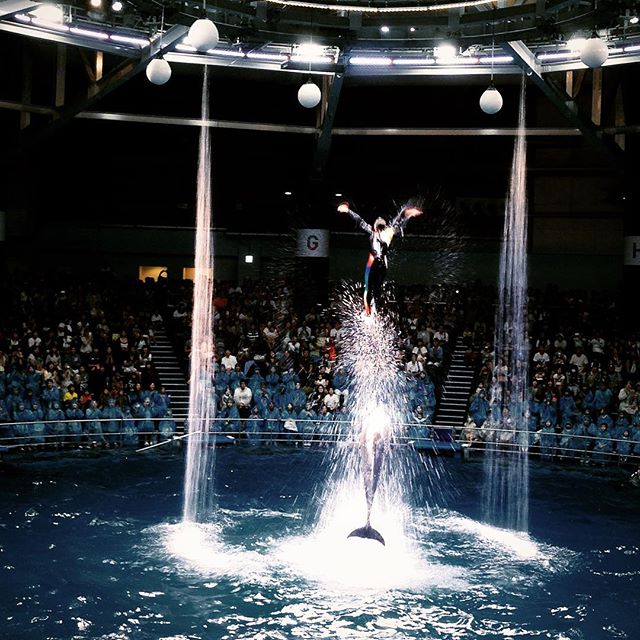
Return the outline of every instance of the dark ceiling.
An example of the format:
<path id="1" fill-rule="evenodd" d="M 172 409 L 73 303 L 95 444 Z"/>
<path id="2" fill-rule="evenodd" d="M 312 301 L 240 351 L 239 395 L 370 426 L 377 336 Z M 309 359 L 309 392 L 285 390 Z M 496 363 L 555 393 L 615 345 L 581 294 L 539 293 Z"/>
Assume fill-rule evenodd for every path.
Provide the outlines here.
<path id="1" fill-rule="evenodd" d="M 230 130 L 213 130 L 213 184 L 216 225 L 238 230 L 268 230 L 288 227 L 302 219 L 314 224 L 329 215 L 331 227 L 340 228 L 341 222 L 334 213 L 335 192 L 344 194 L 365 210 L 389 210 L 393 203 L 414 194 L 434 195 L 453 203 L 460 197 L 502 197 L 506 190 L 513 149 L 512 136 L 444 136 L 334 136 L 326 169 L 320 181 L 310 179 L 316 140 L 314 135 Z M 15 155 L 21 141 L 18 112 L 0 109 L 3 166 L 0 207 L 24 209 L 32 226 L 44 219 L 59 221 L 62 226 L 119 223 L 177 225 L 193 225 L 198 128 L 185 126 L 74 120 Z M 499 77 L 496 82 L 504 97 L 504 108 L 495 116 L 484 115 L 477 104 L 488 79 L 467 76 L 460 78 L 349 79 L 344 86 L 337 109 L 335 127 L 509 128 L 517 126 L 519 79 L 511 76 Z M 316 114 L 299 106 L 295 95 L 304 77 L 299 74 L 247 71 L 217 68 L 211 72 L 211 119 L 316 126 Z M 151 85 L 141 73 L 90 108 L 94 111 L 198 118 L 203 74 L 200 66 L 174 64 L 171 82 L 161 87 Z M 609 175 L 613 182 L 612 200 L 625 190 L 625 176 L 580 136 L 533 136 L 529 138 L 529 169 L 532 176 L 568 172 L 588 180 L 590 175 Z M 26 49 L 33 58 L 33 104 L 51 104 L 54 91 L 55 45 L 2 33 L 0 55 L 16 61 L 3 80 L 1 100 L 21 100 L 21 57 Z M 532 83 L 527 88 L 527 122 L 530 127 L 571 127 Z M 637 64 L 605 69 L 604 124 L 613 123 L 615 114 L 610 93 L 618 86 L 632 86 L 637 78 Z M 79 94 L 87 83 L 79 53 L 70 51 L 66 90 Z M 626 157 L 631 168 L 638 159 L 636 136 L 628 135 Z M 628 101 L 626 117 L 628 123 L 638 123 L 638 101 Z M 582 91 L 585 104 L 590 100 L 590 78 L 587 73 Z M 33 114 L 31 124 L 40 125 L 50 117 Z"/>

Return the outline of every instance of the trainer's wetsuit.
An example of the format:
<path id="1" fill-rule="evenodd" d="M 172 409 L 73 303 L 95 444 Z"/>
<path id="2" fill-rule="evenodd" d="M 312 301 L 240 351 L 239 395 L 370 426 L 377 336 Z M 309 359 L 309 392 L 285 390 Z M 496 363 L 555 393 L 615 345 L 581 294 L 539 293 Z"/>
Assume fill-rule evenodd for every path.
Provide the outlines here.
<path id="1" fill-rule="evenodd" d="M 377 231 L 355 212 L 349 209 L 348 213 L 360 228 L 369 235 L 370 245 L 370 250 L 366 265 L 364 277 L 364 305 L 366 314 L 370 315 L 372 305 L 379 305 L 381 298 L 383 285 L 387 270 L 387 255 L 392 240 L 395 234 L 403 231 L 408 219 L 404 216 L 401 210 L 390 225 L 381 231 Z"/>

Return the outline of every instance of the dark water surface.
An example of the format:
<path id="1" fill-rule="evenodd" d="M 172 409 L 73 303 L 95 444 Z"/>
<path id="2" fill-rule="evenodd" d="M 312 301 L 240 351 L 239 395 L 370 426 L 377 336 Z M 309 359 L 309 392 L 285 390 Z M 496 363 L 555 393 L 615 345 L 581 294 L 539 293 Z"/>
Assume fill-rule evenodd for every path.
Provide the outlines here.
<path id="1" fill-rule="evenodd" d="M 478 523 L 482 463 L 444 459 L 447 502 L 416 508 L 413 540 L 379 543 L 311 533 L 314 495 L 324 471 L 324 454 L 317 451 L 258 452 L 229 449 L 217 451 L 216 478 L 219 509 L 212 524 L 187 528 L 180 525 L 184 463 L 180 454 L 51 454 L 38 458 L 9 459 L 0 465 L 2 508 L 0 514 L 0 638 L 91 638 L 122 639 L 253 638 L 257 639 L 320 638 L 533 638 L 578 639 L 640 638 L 640 491 L 622 484 L 623 473 L 531 465 L 530 537 L 523 537 Z"/>

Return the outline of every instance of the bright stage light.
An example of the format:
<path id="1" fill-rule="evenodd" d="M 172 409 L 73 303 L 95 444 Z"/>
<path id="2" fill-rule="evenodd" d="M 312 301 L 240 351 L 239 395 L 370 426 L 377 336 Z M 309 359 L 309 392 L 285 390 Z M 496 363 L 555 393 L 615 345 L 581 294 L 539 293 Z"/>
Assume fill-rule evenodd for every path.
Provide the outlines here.
<path id="1" fill-rule="evenodd" d="M 567 46 L 570 51 L 580 53 L 587 41 L 587 39 L 583 37 L 573 37 L 567 42 Z"/>
<path id="2" fill-rule="evenodd" d="M 413 33 L 416 31 L 416 28 L 412 26 L 412 27 L 409 28 L 409 30 L 412 34 Z"/>
<path id="3" fill-rule="evenodd" d="M 64 10 L 58 5 L 48 4 L 44 4 L 39 6 L 33 11 L 31 13 L 35 18 L 43 22 L 54 23 L 62 23 L 64 19 Z"/>
<path id="4" fill-rule="evenodd" d="M 90 0 L 89 4 L 90 4 L 91 7 L 97 9 L 101 8 L 102 4 L 102 0 Z"/>
<path id="5" fill-rule="evenodd" d="M 389 33 L 390 29 L 387 25 L 383 25 L 382 27 L 381 25 L 380 31 L 384 34 L 385 34 Z"/>
<path id="6" fill-rule="evenodd" d="M 307 42 L 298 45 L 294 47 L 293 55 L 312 58 L 324 56 L 325 51 L 325 47 L 323 45 L 315 44 L 311 42 Z"/>
<path id="7" fill-rule="evenodd" d="M 42 28 L 65 32 L 70 30 L 68 26 L 57 22 L 46 21 L 38 18 L 33 18 L 31 22 L 34 25 Z"/>
<path id="8" fill-rule="evenodd" d="M 435 60 L 432 58 L 395 58 L 392 63 L 396 66 L 425 66 L 435 64 Z"/>
<path id="9" fill-rule="evenodd" d="M 285 55 L 276 53 L 272 53 L 256 51 L 246 53 L 247 58 L 267 61 L 272 62 L 277 62 L 282 63 L 287 61 L 288 57 Z"/>
<path id="10" fill-rule="evenodd" d="M 376 56 L 354 56 L 349 59 L 350 64 L 360 66 L 388 66 L 392 64 L 392 59 L 388 57 Z"/>
<path id="11" fill-rule="evenodd" d="M 114 0 L 114 1 L 111 6 L 112 10 L 115 12 L 121 12 L 123 8 L 123 3 L 119 0 Z"/>
<path id="12" fill-rule="evenodd" d="M 109 34 L 102 32 L 97 31 L 78 27 L 72 27 L 70 30 L 71 33 L 84 37 L 93 38 L 99 40 L 109 40 Z"/>
<path id="13" fill-rule="evenodd" d="M 513 62 L 513 57 L 504 55 L 502 56 L 493 56 L 493 58 L 486 55 L 479 59 L 481 64 L 491 64 L 493 59 L 493 64 L 504 64 Z"/>
<path id="14" fill-rule="evenodd" d="M 293 55 L 290 57 L 290 61 L 305 64 L 331 64 L 334 62 L 334 58 L 330 56 L 307 56 Z"/>
<path id="15" fill-rule="evenodd" d="M 640 19 L 636 14 L 629 19 L 629 23 L 633 25 L 639 24 L 638 23 Z"/>
<path id="16" fill-rule="evenodd" d="M 229 57 L 245 57 L 245 55 L 242 51 L 227 49 L 220 49 L 216 48 L 216 49 L 207 50 L 207 54 L 218 56 Z M 192 46 L 190 49 L 195 50 Z"/>
<path id="17" fill-rule="evenodd" d="M 538 60 L 542 62 L 549 61 L 555 61 L 566 60 L 573 57 L 574 58 L 579 55 L 578 52 L 564 51 L 565 52 L 542 53 L 537 56 Z"/>
<path id="18" fill-rule="evenodd" d="M 458 53 L 458 47 L 452 43 L 448 42 L 444 42 L 434 48 L 434 56 L 438 59 L 444 61 L 450 60 L 456 57 Z"/>
<path id="19" fill-rule="evenodd" d="M 284 194 L 286 196 L 291 196 L 292 194 L 292 192 L 290 191 L 285 191 Z"/>
<path id="20" fill-rule="evenodd" d="M 129 36 L 116 34 L 111 34 L 110 38 L 112 41 L 124 44 L 141 46 L 142 47 L 149 45 L 149 40 L 145 38 Z"/>
<path id="21" fill-rule="evenodd" d="M 252 255 L 245 255 L 245 263 L 250 264 L 254 262 L 254 256 Z"/>

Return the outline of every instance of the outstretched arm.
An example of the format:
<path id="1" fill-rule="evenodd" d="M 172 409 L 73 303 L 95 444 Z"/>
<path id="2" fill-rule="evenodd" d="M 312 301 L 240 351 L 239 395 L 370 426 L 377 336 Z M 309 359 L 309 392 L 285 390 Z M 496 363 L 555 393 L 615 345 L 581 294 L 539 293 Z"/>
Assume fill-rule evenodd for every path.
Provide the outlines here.
<path id="1" fill-rule="evenodd" d="M 413 206 L 406 207 L 403 207 L 392 221 L 391 226 L 397 234 L 397 232 L 403 233 L 405 226 L 410 218 L 419 216 L 423 214 L 423 212 L 420 208 Z"/>
<path id="2" fill-rule="evenodd" d="M 348 202 L 341 202 L 337 208 L 338 212 L 344 213 L 348 213 L 352 219 L 365 233 L 370 234 L 374 231 L 370 225 L 360 217 L 357 213 L 350 209 Z"/>

